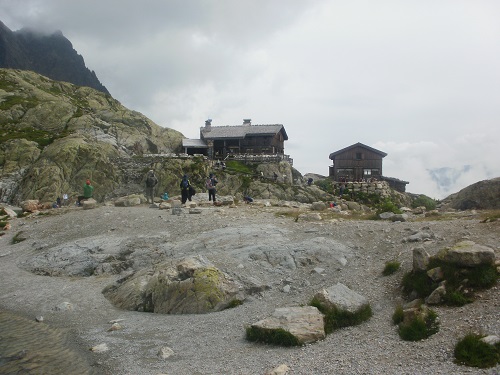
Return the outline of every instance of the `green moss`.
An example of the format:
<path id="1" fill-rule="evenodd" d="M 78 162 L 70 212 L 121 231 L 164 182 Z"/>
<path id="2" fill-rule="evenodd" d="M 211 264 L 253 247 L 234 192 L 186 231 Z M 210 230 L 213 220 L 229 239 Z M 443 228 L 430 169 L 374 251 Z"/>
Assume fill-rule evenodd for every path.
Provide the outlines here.
<path id="1" fill-rule="evenodd" d="M 365 305 L 355 312 L 353 313 L 339 309 L 326 307 L 320 300 L 313 298 L 310 303 L 311 306 L 317 307 L 320 312 L 324 314 L 325 333 L 329 334 L 335 330 L 344 327 L 358 325 L 367 320 L 373 315 L 370 305 Z"/>
<path id="2" fill-rule="evenodd" d="M 382 272 L 382 273 L 384 276 L 388 276 L 393 274 L 399 270 L 401 264 L 397 261 L 390 261 L 385 263 L 385 266 Z"/>
<path id="3" fill-rule="evenodd" d="M 234 308 L 239 306 L 243 304 L 243 301 L 242 301 L 238 299 L 234 299 L 230 301 L 226 308 L 227 309 Z"/>
<path id="4" fill-rule="evenodd" d="M 485 368 L 493 367 L 500 362 L 500 344 L 490 345 L 480 340 L 483 336 L 471 333 L 467 335 L 456 344 L 454 352 L 455 359 L 455 363 L 472 367 Z"/>
<path id="5" fill-rule="evenodd" d="M 404 311 L 402 306 L 397 306 L 392 316 L 393 325 L 394 324 L 399 324 L 403 322 L 404 318 Z"/>
<path id="6" fill-rule="evenodd" d="M 206 299 L 210 309 L 222 301 L 224 297 L 223 292 L 219 288 L 221 280 L 220 280 L 223 275 L 216 268 L 210 267 L 206 267 L 208 268 L 199 269 L 194 272 L 193 276 L 194 292 L 197 297 Z"/>
<path id="7" fill-rule="evenodd" d="M 473 302 L 473 299 L 467 296 L 463 293 L 459 291 L 448 291 L 443 297 L 445 304 L 449 306 L 462 306 L 469 303 Z"/>
<path id="8" fill-rule="evenodd" d="M 280 328 L 274 329 L 268 329 L 255 327 L 251 326 L 246 329 L 246 336 L 247 340 L 256 342 L 260 342 L 277 345 L 286 346 L 299 346 L 301 345 L 298 339 L 293 335 L 291 333 Z"/>
<path id="9" fill-rule="evenodd" d="M 398 333 L 401 338 L 406 341 L 419 341 L 429 337 L 439 331 L 439 323 L 437 319 L 437 314 L 433 310 L 429 310 L 425 318 L 419 316 L 409 322 L 405 324 L 401 323 L 399 327 Z"/>

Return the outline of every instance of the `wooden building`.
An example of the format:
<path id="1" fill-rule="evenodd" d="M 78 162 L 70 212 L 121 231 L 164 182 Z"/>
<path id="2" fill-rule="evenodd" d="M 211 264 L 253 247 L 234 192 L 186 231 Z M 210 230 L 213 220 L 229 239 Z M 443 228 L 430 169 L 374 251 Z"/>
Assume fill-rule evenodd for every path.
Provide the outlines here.
<path id="1" fill-rule="evenodd" d="M 328 159 L 332 160 L 332 164 L 329 168 L 329 176 L 336 181 L 344 179 L 350 181 L 370 180 L 372 178 L 380 179 L 382 175 L 382 159 L 388 154 L 358 142 L 355 144 L 330 154 Z"/>
<path id="2" fill-rule="evenodd" d="M 279 124 L 269 125 L 252 125 L 250 119 L 244 119 L 243 125 L 229 126 L 212 126 L 211 120 L 207 120 L 204 127 L 200 129 L 200 140 L 186 139 L 183 140 L 183 146 L 186 154 L 202 154 L 207 156 L 212 159 L 224 159 L 229 156 L 234 155 L 284 155 L 284 141 L 288 140 L 287 134 L 283 125 Z"/>

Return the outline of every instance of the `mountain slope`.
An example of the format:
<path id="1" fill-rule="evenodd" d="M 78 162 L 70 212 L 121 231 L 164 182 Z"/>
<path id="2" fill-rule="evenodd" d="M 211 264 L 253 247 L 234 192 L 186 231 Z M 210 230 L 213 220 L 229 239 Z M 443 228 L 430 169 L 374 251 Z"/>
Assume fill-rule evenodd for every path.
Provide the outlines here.
<path id="1" fill-rule="evenodd" d="M 0 69 L 0 202 L 15 202 L 33 198 L 50 201 L 63 194 L 78 195 L 84 180 L 91 177 L 99 187 L 95 197 L 101 198 L 120 186 L 124 178 L 123 173 L 115 160 L 126 159 L 145 153 L 166 153 L 181 151 L 182 134 L 174 130 L 161 127 L 139 113 L 127 109 L 110 96 L 88 87 L 81 87 L 63 82 L 53 81 L 35 72 L 6 69 Z"/>

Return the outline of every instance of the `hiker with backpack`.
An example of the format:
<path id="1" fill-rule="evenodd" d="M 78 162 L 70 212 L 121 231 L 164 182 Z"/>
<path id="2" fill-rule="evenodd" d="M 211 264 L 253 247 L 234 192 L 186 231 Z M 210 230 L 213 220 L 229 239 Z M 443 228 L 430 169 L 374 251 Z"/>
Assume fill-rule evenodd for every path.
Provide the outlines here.
<path id="1" fill-rule="evenodd" d="M 190 190 L 191 185 L 187 175 L 184 175 L 180 183 L 181 193 L 181 200 L 182 204 L 185 204 L 187 200 L 191 201 L 191 197 Z"/>
<path id="2" fill-rule="evenodd" d="M 155 175 L 153 170 L 149 170 L 146 177 L 146 197 L 148 204 L 151 199 L 151 204 L 154 204 L 154 189 L 158 182 L 158 180 Z"/>
<path id="3" fill-rule="evenodd" d="M 207 179 L 205 184 L 207 189 L 208 189 L 208 198 L 210 202 L 213 199 L 214 204 L 216 201 L 216 185 L 218 181 L 213 173 L 211 173 Z"/>

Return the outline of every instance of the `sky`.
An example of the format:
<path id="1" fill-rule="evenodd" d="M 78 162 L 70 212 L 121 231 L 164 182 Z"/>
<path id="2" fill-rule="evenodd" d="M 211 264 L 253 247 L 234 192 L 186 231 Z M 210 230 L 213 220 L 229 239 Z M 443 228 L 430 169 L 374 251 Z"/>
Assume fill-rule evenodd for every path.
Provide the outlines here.
<path id="1" fill-rule="evenodd" d="M 255 124 L 283 124 L 289 137 L 284 152 L 293 159 L 295 168 L 302 174 L 313 173 L 327 176 L 331 153 L 359 142 L 389 154 L 383 160 L 383 175 L 409 181 L 406 191 L 441 199 L 475 182 L 500 176 L 500 0 L 490 0 L 135 0 L 0 0 L 0 20 L 12 31 L 27 27 L 49 33 L 60 30 L 113 96 L 128 108 L 142 113 L 160 126 L 176 129 L 188 138 L 199 138 L 199 130 L 210 117 L 213 126 L 238 125 L 248 118 Z"/>

